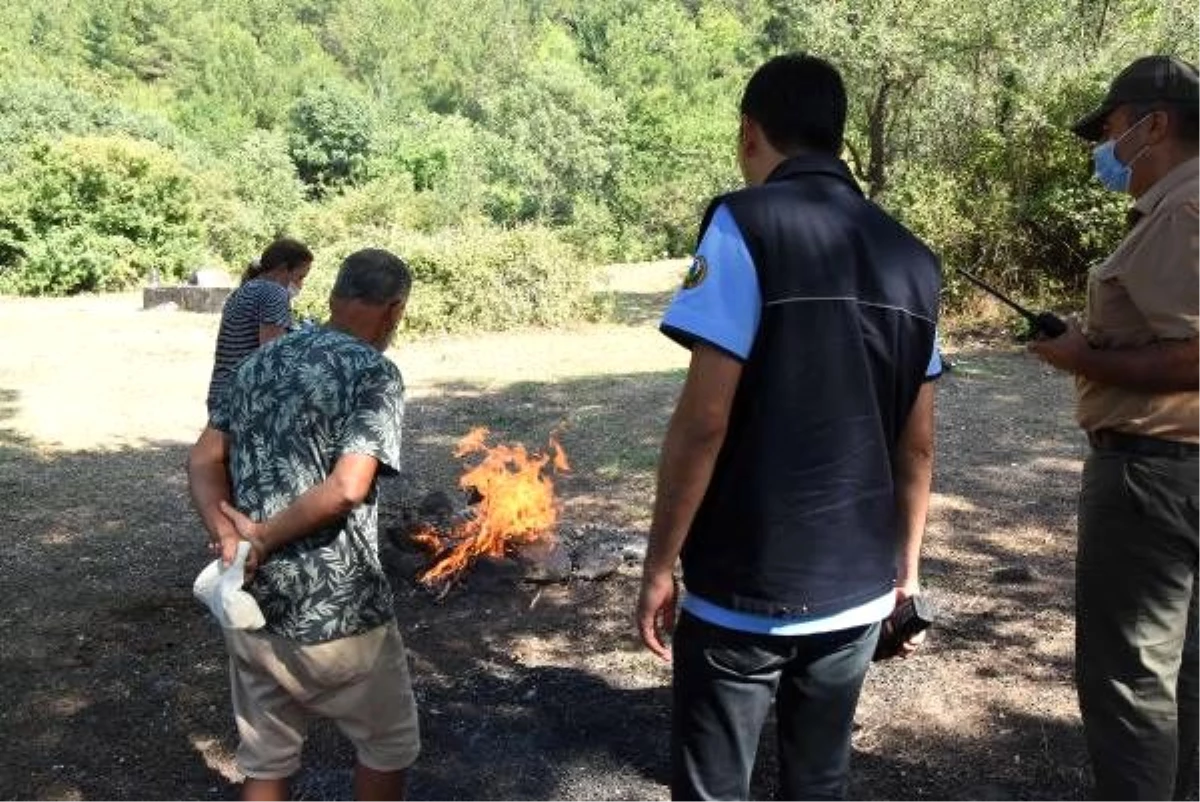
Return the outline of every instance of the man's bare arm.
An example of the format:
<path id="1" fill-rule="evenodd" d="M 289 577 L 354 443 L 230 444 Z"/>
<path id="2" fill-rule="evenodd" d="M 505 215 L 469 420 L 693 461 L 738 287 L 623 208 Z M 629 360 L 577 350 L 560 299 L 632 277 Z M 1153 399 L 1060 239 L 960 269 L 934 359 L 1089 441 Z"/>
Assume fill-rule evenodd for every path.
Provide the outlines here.
<path id="1" fill-rule="evenodd" d="M 742 370 L 741 362 L 714 348 L 698 343 L 694 349 L 688 376 L 666 434 L 660 458 L 656 496 L 646 566 L 655 571 L 672 571 L 692 522 L 707 489 L 717 456 L 724 441 L 734 397 Z"/>
<path id="2" fill-rule="evenodd" d="M 375 457 L 362 454 L 345 454 L 338 459 L 331 474 L 321 483 L 311 488 L 297 498 L 285 509 L 263 522 L 256 522 L 227 503 L 222 506 L 222 511 L 233 522 L 241 536 L 251 541 L 261 561 L 271 553 L 293 541 L 306 537 L 346 517 L 357 506 L 363 503 L 370 492 L 379 464 Z"/>
<path id="3" fill-rule="evenodd" d="M 227 463 L 228 455 L 228 439 L 225 433 L 210 426 L 204 429 L 195 445 L 190 450 L 187 465 L 190 495 L 194 506 L 209 534 L 211 546 L 227 564 L 233 558 L 239 537 L 231 522 L 221 511 L 220 503 L 230 501 L 230 487 Z"/>
<path id="4" fill-rule="evenodd" d="M 1137 348 L 1105 350 L 1090 348 L 1085 352 L 1076 372 L 1091 380 L 1110 385 L 1144 392 L 1161 393 L 1184 391 L 1195 391 L 1200 388 L 1200 348 L 1196 339 L 1185 341 L 1164 341 Z"/>
<path id="5" fill-rule="evenodd" d="M 667 658 L 669 653 L 662 639 L 662 632 L 673 627 L 675 596 L 673 569 L 693 520 L 710 482 L 717 456 L 723 444 L 734 399 L 742 370 L 741 362 L 709 345 L 697 344 L 694 348 L 686 381 L 668 427 L 659 461 L 657 489 L 649 542 L 643 569 L 643 584 L 637 612 L 639 630 L 646 645 L 659 656 Z"/>
<path id="6" fill-rule="evenodd" d="M 1031 351 L 1056 368 L 1108 385 L 1148 393 L 1162 393 L 1197 390 L 1200 386 L 1200 346 L 1197 339 L 1159 342 L 1140 347 L 1121 349 L 1098 349 L 1091 346 L 1073 322 L 1066 333 L 1054 339 L 1033 341 L 1028 347 Z"/>
<path id="7" fill-rule="evenodd" d="M 934 449 L 934 382 L 926 381 L 922 386 L 901 435 L 895 460 L 896 506 L 900 529 L 897 545 L 897 587 L 903 596 L 909 596 L 919 591 L 920 552 L 927 518 L 933 469 Z"/>

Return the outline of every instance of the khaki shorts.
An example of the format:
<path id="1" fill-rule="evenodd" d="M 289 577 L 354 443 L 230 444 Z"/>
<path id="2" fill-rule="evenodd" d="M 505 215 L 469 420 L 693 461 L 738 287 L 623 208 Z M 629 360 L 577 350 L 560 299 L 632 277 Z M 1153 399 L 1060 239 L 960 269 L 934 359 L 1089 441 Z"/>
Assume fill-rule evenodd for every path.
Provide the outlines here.
<path id="1" fill-rule="evenodd" d="M 279 637 L 234 630 L 224 630 L 230 658 L 232 702 L 240 738 L 237 754 L 238 767 L 248 778 L 279 779 L 291 776 L 298 770 L 308 714 L 316 714 L 333 720 L 355 747 L 358 761 L 372 770 L 391 771 L 405 769 L 415 761 L 420 748 L 418 723 L 405 650 L 394 621 L 368 632 L 318 644 L 302 644 Z"/>

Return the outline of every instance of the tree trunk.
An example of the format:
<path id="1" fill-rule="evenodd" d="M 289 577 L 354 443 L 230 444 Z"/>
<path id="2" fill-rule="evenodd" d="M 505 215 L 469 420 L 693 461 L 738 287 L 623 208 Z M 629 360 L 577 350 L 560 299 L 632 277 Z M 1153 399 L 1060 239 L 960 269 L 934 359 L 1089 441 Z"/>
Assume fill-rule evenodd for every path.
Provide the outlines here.
<path id="1" fill-rule="evenodd" d="M 893 87 L 891 79 L 885 75 L 876 92 L 867 114 L 868 130 L 868 164 L 866 177 L 868 198 L 875 199 L 885 189 L 887 180 L 886 170 L 887 156 L 888 103 Z"/>

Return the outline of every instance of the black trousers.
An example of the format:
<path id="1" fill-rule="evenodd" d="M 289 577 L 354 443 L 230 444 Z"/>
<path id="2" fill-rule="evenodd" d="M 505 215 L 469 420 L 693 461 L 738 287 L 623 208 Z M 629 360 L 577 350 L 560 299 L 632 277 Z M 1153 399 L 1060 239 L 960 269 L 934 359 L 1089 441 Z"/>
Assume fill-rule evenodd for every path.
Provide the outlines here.
<path id="1" fill-rule="evenodd" d="M 1079 508 L 1079 537 L 1076 584 L 1076 683 L 1098 799 L 1178 799 L 1196 791 L 1198 732 L 1198 652 L 1197 645 L 1198 475 L 1196 458 L 1159 456 L 1096 448 L 1085 462 Z"/>
<path id="2" fill-rule="evenodd" d="M 747 799 L 758 743 L 771 702 L 775 700 L 780 771 L 779 794 L 781 799 L 839 799 L 845 795 L 850 755 L 850 740 L 856 704 L 879 634 L 879 624 L 814 635 L 787 637 L 749 634 L 714 626 L 683 612 L 673 637 L 672 795 L 673 799 Z"/>

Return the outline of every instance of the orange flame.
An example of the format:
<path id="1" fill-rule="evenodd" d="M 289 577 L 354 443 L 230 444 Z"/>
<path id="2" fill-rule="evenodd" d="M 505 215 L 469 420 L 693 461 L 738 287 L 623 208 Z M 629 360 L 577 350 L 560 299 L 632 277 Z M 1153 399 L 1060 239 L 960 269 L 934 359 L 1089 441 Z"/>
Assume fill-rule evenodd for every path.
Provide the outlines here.
<path id="1" fill-rule="evenodd" d="M 422 525 L 419 529 L 410 535 L 410 539 L 421 548 L 431 554 L 437 554 L 442 548 L 442 542 L 437 531 L 434 527 L 427 525 Z"/>
<path id="2" fill-rule="evenodd" d="M 490 433 L 486 428 L 476 427 L 460 440 L 455 451 L 456 458 L 480 452 L 484 457 L 476 466 L 466 471 L 459 481 L 460 488 L 475 490 L 481 497 L 474 517 L 455 526 L 445 539 L 456 544 L 441 555 L 435 564 L 420 577 L 426 585 L 451 582 L 477 557 L 483 555 L 502 556 L 510 544 L 524 544 L 551 537 L 559 513 L 552 481 L 542 472 L 549 462 L 559 473 L 571 470 L 564 451 L 552 434 L 549 443 L 551 454 L 530 456 L 523 445 L 488 447 L 485 442 Z M 424 547 L 440 543 L 436 531 L 426 528 L 412 536 Z"/>

